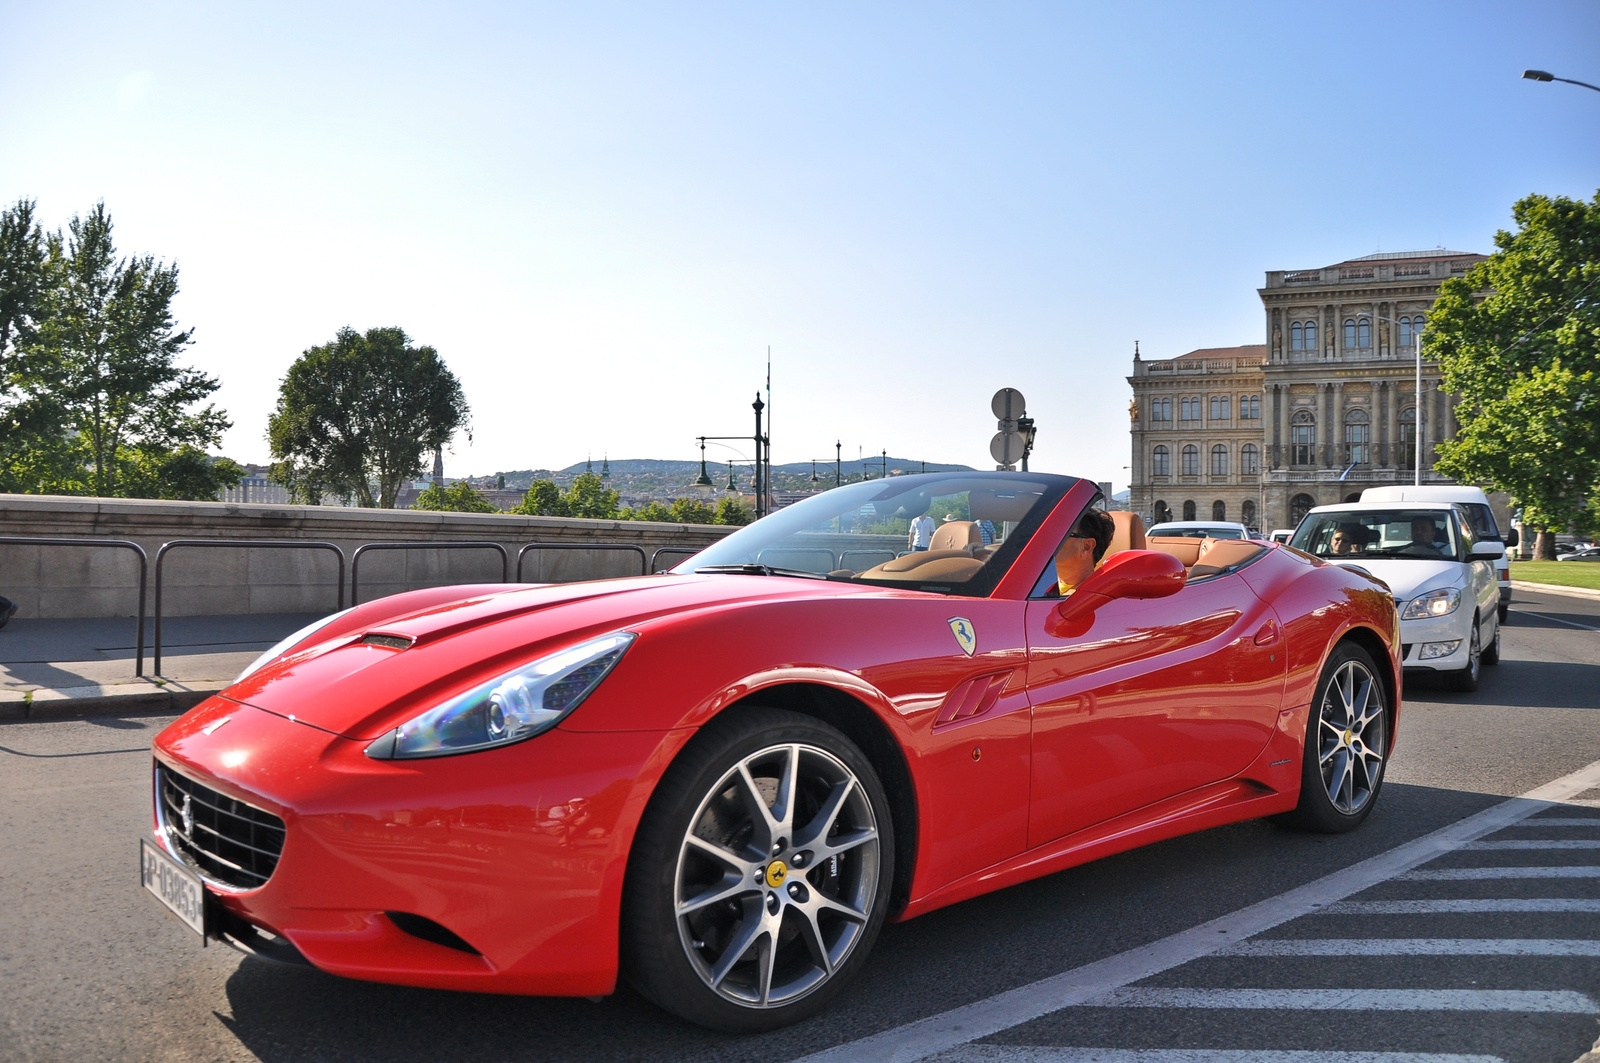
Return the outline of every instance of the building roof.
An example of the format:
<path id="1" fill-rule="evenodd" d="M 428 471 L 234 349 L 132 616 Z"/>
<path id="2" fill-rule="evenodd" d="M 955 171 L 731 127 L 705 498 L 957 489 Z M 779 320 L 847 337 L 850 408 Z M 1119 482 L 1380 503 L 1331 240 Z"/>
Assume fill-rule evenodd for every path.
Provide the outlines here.
<path id="1" fill-rule="evenodd" d="M 1428 250 L 1393 252 L 1381 252 L 1346 260 L 1348 262 L 1390 261 L 1394 260 L 1476 256 L 1479 253 L 1458 251 L 1437 248 Z M 1346 263 L 1335 263 L 1341 265 Z"/>
<path id="2" fill-rule="evenodd" d="M 1266 344 L 1251 344 L 1231 347 L 1215 348 L 1203 348 L 1178 356 L 1171 360 L 1200 359 L 1214 359 L 1248 357 L 1264 358 L 1266 351 Z"/>

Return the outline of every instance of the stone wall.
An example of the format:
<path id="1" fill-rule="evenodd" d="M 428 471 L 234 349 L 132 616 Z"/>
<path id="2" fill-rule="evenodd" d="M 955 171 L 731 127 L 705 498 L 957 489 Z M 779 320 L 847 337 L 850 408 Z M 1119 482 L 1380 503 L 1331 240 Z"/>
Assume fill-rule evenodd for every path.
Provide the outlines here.
<path id="1" fill-rule="evenodd" d="M 576 549 L 528 552 L 523 568 L 524 582 L 562 582 L 639 574 L 637 553 L 581 549 L 584 543 L 622 543 L 642 546 L 648 559 L 661 547 L 701 549 L 733 530 L 723 527 L 490 514 L 467 514 L 284 505 L 165 501 L 0 494 L 0 536 L 134 541 L 149 554 L 149 613 L 153 608 L 157 552 L 163 544 L 177 539 L 280 540 L 334 543 L 345 553 L 344 596 L 349 605 L 352 559 L 358 546 L 376 542 L 432 543 L 454 541 L 494 541 L 507 549 L 513 581 L 518 549 L 533 542 L 570 544 Z M 164 616 L 332 611 L 337 601 L 337 556 L 326 549 L 245 548 L 173 547 L 162 562 Z M 138 560 L 132 550 L 70 546 L 25 546 L 0 541 L 0 593 L 19 604 L 19 616 L 44 618 L 133 616 L 137 610 Z M 359 559 L 360 600 L 431 585 L 501 581 L 501 556 L 493 549 L 370 550 Z M 661 568 L 680 562 L 684 553 L 662 555 Z"/>

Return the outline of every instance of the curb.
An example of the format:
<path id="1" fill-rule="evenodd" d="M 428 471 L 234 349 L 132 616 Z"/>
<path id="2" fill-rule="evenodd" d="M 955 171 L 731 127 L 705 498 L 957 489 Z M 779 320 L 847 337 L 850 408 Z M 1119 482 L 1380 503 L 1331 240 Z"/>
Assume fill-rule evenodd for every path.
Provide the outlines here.
<path id="1" fill-rule="evenodd" d="M 1552 593 L 1585 598 L 1600 599 L 1600 590 L 1530 582 L 1526 581 L 1514 580 L 1512 584 L 1513 593 L 1519 588 L 1544 593 Z"/>
<path id="2" fill-rule="evenodd" d="M 139 683 L 25 691 L 9 690 L 0 691 L 0 721 L 23 722 L 95 716 L 166 715 L 183 713 L 231 684 L 213 681 L 190 684 L 166 684 Z"/>

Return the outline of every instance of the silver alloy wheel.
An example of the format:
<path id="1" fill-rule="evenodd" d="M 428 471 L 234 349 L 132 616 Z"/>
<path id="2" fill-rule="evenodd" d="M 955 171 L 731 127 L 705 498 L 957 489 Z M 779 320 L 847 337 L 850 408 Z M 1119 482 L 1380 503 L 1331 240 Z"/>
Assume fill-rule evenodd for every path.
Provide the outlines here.
<path id="1" fill-rule="evenodd" d="M 1320 713 L 1319 766 L 1326 791 L 1335 809 L 1347 815 L 1359 813 L 1371 800 L 1380 782 L 1384 764 L 1383 751 L 1387 748 L 1383 686 L 1361 660 L 1345 660 L 1338 667 L 1325 690 Z"/>
<path id="2" fill-rule="evenodd" d="M 871 916 L 880 876 L 879 837 L 874 811 L 858 778 L 844 763 L 828 751 L 808 744 L 783 744 L 758 750 L 731 767 L 702 800 L 681 843 L 674 881 L 674 911 L 681 944 L 700 979 L 721 997 L 748 1008 L 772 1008 L 792 1003 L 826 983 L 858 943 Z"/>
<path id="3" fill-rule="evenodd" d="M 1470 682 L 1476 684 L 1480 678 L 1481 662 L 1481 644 L 1478 625 L 1475 617 L 1472 626 L 1469 645 L 1469 661 L 1466 667 L 1466 672 Z"/>

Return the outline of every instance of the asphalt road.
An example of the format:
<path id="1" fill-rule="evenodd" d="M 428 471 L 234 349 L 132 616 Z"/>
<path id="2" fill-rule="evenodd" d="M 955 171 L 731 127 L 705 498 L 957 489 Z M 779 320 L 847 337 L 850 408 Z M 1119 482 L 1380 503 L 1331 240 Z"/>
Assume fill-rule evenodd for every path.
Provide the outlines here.
<path id="1" fill-rule="evenodd" d="M 1571 1063 L 1600 1035 L 1600 935 L 1600 866 L 1600 789 L 1572 793 L 1574 804 L 1539 813 L 1348 896 L 1340 906 L 1279 923 L 1249 940 L 1126 983 L 1070 1007 L 1016 1009 L 1031 987 L 1092 963 L 1158 953 L 1166 939 L 1284 895 L 1600 761 L 1600 601 L 1519 592 L 1505 636 L 1503 660 L 1476 695 L 1459 695 L 1412 683 L 1381 804 L 1361 830 L 1343 837 L 1301 835 L 1258 821 L 1173 840 L 977 899 L 886 930 L 862 979 L 824 1016 L 775 1034 L 731 1039 L 679 1023 L 625 990 L 599 1003 L 444 993 L 353 982 L 243 957 L 219 946 L 205 948 L 138 886 L 135 840 L 149 821 L 149 742 L 166 718 L 0 724 L 0 1060 L 472 1060 L 792 1059 L 835 1048 L 834 1058 L 870 1058 L 930 1027 L 978 1019 L 970 1032 L 945 1038 L 940 1060 L 1205 1063 L 1284 1060 L 1385 1060 Z M 1512 939 L 1539 943 L 1529 955 L 1439 954 L 1415 941 Z"/>

